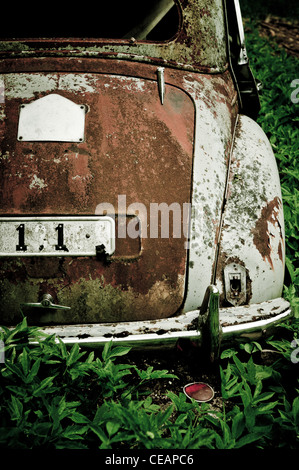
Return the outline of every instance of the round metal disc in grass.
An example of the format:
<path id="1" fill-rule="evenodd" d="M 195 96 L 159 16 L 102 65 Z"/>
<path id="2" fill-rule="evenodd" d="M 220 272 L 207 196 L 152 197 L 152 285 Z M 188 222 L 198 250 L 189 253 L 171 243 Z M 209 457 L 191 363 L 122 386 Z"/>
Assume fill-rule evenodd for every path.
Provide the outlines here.
<path id="1" fill-rule="evenodd" d="M 211 400 L 214 396 L 214 391 L 211 386 L 205 383 L 201 382 L 194 382 L 184 386 L 184 392 L 188 398 L 196 400 L 198 402 L 206 402 Z"/>

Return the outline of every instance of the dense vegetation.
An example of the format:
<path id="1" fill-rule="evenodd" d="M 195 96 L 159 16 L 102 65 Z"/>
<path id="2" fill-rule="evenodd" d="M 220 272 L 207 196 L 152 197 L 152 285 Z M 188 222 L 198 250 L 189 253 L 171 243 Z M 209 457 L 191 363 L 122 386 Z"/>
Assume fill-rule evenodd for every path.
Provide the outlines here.
<path id="1" fill-rule="evenodd" d="M 299 149 L 298 128 L 299 116 L 298 112 L 299 102 L 299 83 L 298 60 L 295 56 L 288 55 L 286 51 L 268 38 L 260 36 L 255 22 L 248 19 L 245 23 L 247 43 L 251 66 L 255 75 L 263 84 L 263 89 L 261 97 L 261 110 L 259 114 L 258 121 L 270 140 L 276 157 L 281 180 L 281 185 L 284 208 L 286 244 L 286 295 L 292 296 L 298 307 L 295 297 L 296 295 L 298 300 L 299 278 L 298 258 L 299 250 L 299 224 L 298 220 L 299 206 L 299 197 L 298 182 L 299 176 L 298 159 Z"/>
<path id="2" fill-rule="evenodd" d="M 30 448 L 141 449 L 195 449 L 199 448 L 222 449 L 247 447 L 264 449 L 271 448 L 299 449 L 299 407 L 298 384 L 299 338 L 297 343 L 299 324 L 297 318 L 280 327 L 274 336 L 261 342 L 244 343 L 235 348 L 223 350 L 219 366 L 219 383 L 222 400 L 221 409 L 213 409 L 209 403 L 199 404 L 186 398 L 183 393 L 168 392 L 168 404 L 163 408 L 154 403 L 150 395 L 150 388 L 154 382 L 177 378 L 166 370 L 154 370 L 152 366 L 143 370 L 126 360 L 130 351 L 126 348 L 107 346 L 100 353 L 81 351 L 77 344 L 68 350 L 62 342 L 57 343 L 53 336 L 42 338 L 38 329 L 27 325 L 26 319 L 12 331 L 3 327 L 0 339 L 5 342 L 5 363 L 0 364 L 0 446 L 8 448 Z M 292 81 L 297 79 L 298 61 L 295 57 L 289 56 L 273 42 L 259 36 L 256 23 L 251 20 L 246 20 L 247 41 L 251 63 L 256 75 L 264 84 L 259 122 L 267 134 L 275 151 L 281 177 L 286 226 L 287 268 L 285 295 L 291 300 L 294 310 L 298 309 L 298 208 L 298 170 L 297 166 L 298 144 L 297 133 L 299 105 L 291 100 Z M 28 346 L 28 337 L 38 341 L 34 348 Z M 250 4 L 245 7 L 246 16 L 251 17 Z M 263 359 L 268 353 L 268 363 Z M 256 8 L 258 14 L 265 13 Z"/>
<path id="3" fill-rule="evenodd" d="M 153 382 L 176 378 L 166 370 L 154 370 L 152 366 L 142 371 L 135 365 L 120 361 L 130 352 L 124 347 L 113 347 L 108 343 L 101 353 L 80 351 L 78 344 L 68 350 L 63 342 L 57 343 L 52 335 L 40 341 L 40 334 L 36 328 L 27 326 L 26 319 L 12 331 L 5 328 L 2 337 L 6 342 L 5 363 L 1 368 L 0 385 L 0 446 L 8 448 L 34 449 L 38 448 L 57 449 L 199 449 L 228 449 L 248 446 L 261 448 L 276 447 L 298 449 L 299 421 L 299 405 L 297 368 L 298 350 L 290 345 L 296 326 L 286 326 L 290 336 L 278 339 L 273 338 L 264 344 L 256 343 L 244 344 L 239 349 L 227 349 L 223 351 L 219 369 L 222 404 L 221 408 L 215 409 L 210 404 L 191 401 L 182 393 L 167 392 L 169 401 L 165 408 L 154 403 L 150 395 Z M 269 366 L 260 360 L 260 352 L 266 346 L 273 351 L 274 359 Z M 39 342 L 30 350 L 27 344 L 29 336 Z"/>

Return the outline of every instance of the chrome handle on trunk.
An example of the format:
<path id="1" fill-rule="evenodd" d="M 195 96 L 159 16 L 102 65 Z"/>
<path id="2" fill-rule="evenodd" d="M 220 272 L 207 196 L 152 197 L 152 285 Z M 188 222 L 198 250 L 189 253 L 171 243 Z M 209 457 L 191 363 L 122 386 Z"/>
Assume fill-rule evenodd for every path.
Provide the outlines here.
<path id="1" fill-rule="evenodd" d="M 22 303 L 21 306 L 23 306 L 33 308 L 38 308 L 57 309 L 70 309 L 71 307 L 59 305 L 57 304 L 53 304 L 53 297 L 49 294 L 44 294 L 42 299 L 41 302 L 35 303 Z"/>

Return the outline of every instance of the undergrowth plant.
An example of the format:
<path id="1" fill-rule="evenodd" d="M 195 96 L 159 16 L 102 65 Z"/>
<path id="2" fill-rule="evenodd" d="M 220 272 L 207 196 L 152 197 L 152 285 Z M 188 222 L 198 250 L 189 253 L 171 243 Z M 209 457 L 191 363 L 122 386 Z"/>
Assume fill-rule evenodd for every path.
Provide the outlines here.
<path id="1" fill-rule="evenodd" d="M 13 330 L 3 327 L 0 339 L 5 345 L 4 352 L 5 360 L 0 369 L 0 445 L 15 448 L 34 448 L 38 447 L 55 448 L 109 448 L 116 443 L 129 441 L 142 443 L 147 447 L 146 440 L 155 442 L 164 431 L 165 422 L 168 418 L 169 412 L 163 414 L 154 407 L 149 399 L 141 401 L 136 399 L 138 388 L 152 380 L 171 378 L 176 377 L 165 370 L 154 372 L 151 368 L 142 372 L 135 366 L 116 362 L 130 350 L 124 347 L 112 347 L 108 342 L 97 358 L 94 352 L 81 351 L 77 343 L 68 349 L 61 340 L 51 336 L 43 336 L 35 327 L 28 327 L 26 318 Z M 132 368 L 141 379 L 132 383 L 124 379 L 132 375 Z M 29 347 L 28 339 L 35 344 Z"/>
<path id="2" fill-rule="evenodd" d="M 247 347 L 223 350 L 220 365 L 222 407 L 215 410 L 209 403 L 198 403 L 187 398 L 185 394 L 168 392 L 169 404 L 162 410 L 160 406 L 154 403 L 148 392 L 152 381 L 178 378 L 166 370 L 155 370 L 150 366 L 145 371 L 122 361 L 129 352 L 129 348 L 116 346 L 109 342 L 99 353 L 81 351 L 77 343 L 70 348 L 53 336 L 44 336 L 35 327 L 29 327 L 25 318 L 13 331 L 3 327 L 0 338 L 4 345 L 5 360 L 0 366 L 0 446 L 7 448 L 33 449 L 37 448 L 56 449 L 125 449 L 196 449 L 200 448 L 217 449 L 241 448 L 245 446 L 263 448 L 274 447 L 299 448 L 298 361 L 291 361 L 291 348 L 286 348 L 285 342 L 274 336 L 254 349 Z M 260 362 L 259 356 L 266 346 L 279 356 L 270 367 Z M 285 328 L 291 339 L 298 330 L 298 325 L 285 324 Z"/>

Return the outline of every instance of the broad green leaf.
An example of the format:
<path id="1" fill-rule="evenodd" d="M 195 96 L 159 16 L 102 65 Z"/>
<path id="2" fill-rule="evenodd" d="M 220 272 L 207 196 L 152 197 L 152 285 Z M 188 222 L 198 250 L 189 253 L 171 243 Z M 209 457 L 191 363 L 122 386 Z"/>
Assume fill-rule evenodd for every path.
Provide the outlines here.
<path id="1" fill-rule="evenodd" d="M 113 357 L 117 357 L 122 356 L 128 354 L 128 352 L 132 349 L 129 347 L 125 347 L 119 346 L 112 349 L 109 354 L 109 359 Z"/>
<path id="2" fill-rule="evenodd" d="M 41 358 L 38 358 L 34 363 L 31 368 L 28 375 L 27 380 L 28 378 L 28 383 L 31 383 L 33 380 L 37 375 L 38 374 L 41 362 Z"/>
<path id="3" fill-rule="evenodd" d="M 242 377 L 243 375 L 243 378 L 246 374 L 246 370 L 243 364 L 235 354 L 233 357 L 233 360 L 239 371 Z"/>
<path id="4" fill-rule="evenodd" d="M 51 388 L 52 384 L 53 386 L 53 381 L 55 378 L 55 376 L 51 376 L 53 377 L 48 377 L 42 380 L 42 381 L 39 385 L 33 392 L 33 396 L 37 396 L 39 395 L 42 390 L 43 392 L 44 393 L 48 393 L 52 391 Z M 48 388 L 51 390 L 46 390 Z"/>
<path id="5" fill-rule="evenodd" d="M 292 409 L 293 416 L 294 418 L 294 422 L 297 427 L 299 427 L 299 397 L 296 397 L 293 402 Z"/>
<path id="6" fill-rule="evenodd" d="M 72 413 L 70 417 L 72 421 L 78 424 L 86 424 L 90 423 L 90 421 L 87 417 L 80 413 L 75 411 L 75 412 Z"/>
<path id="7" fill-rule="evenodd" d="M 109 439 L 104 432 L 100 427 L 94 424 L 90 424 L 89 426 L 92 431 L 96 434 L 103 443 L 105 443 L 109 442 Z"/>
<path id="8" fill-rule="evenodd" d="M 257 403 L 259 402 L 268 400 L 274 396 L 276 394 L 273 392 L 267 392 L 257 395 L 255 399 L 254 400 L 255 403 Z"/>
<path id="9" fill-rule="evenodd" d="M 238 448 L 245 447 L 243 446 L 251 444 L 254 442 L 258 440 L 262 437 L 260 433 L 256 433 L 254 432 L 252 433 L 247 435 L 240 438 L 237 442 L 235 447 Z"/>
<path id="10" fill-rule="evenodd" d="M 223 359 L 230 358 L 236 354 L 236 349 L 234 348 L 230 348 L 232 349 L 226 349 L 223 351 L 222 351 L 221 355 L 221 359 Z"/>
<path id="11" fill-rule="evenodd" d="M 74 344 L 67 358 L 66 363 L 67 366 L 70 366 L 77 361 L 80 355 L 79 350 L 79 346 L 77 342 L 76 344 Z"/>
<path id="12" fill-rule="evenodd" d="M 245 421 L 243 412 L 240 412 L 234 416 L 232 423 L 232 435 L 235 440 L 237 440 L 242 434 L 245 428 Z"/>
<path id="13" fill-rule="evenodd" d="M 120 423 L 115 421 L 108 421 L 106 424 L 106 428 L 109 436 L 116 434 L 120 427 Z"/>
<path id="14" fill-rule="evenodd" d="M 102 357 L 103 361 L 106 361 L 108 356 L 108 351 L 110 350 L 111 346 L 111 342 L 110 342 L 105 343 L 102 353 Z"/>
<path id="15" fill-rule="evenodd" d="M 174 406 L 172 405 L 168 407 L 163 413 L 159 413 L 157 417 L 157 425 L 160 427 L 166 424 L 172 414 L 174 410 Z"/>
<path id="16" fill-rule="evenodd" d="M 59 346 L 62 359 L 66 359 L 68 356 L 68 354 L 67 349 L 65 343 L 61 340 L 62 339 L 58 337 Z"/>
<path id="17" fill-rule="evenodd" d="M 258 410 L 257 408 L 257 413 L 260 414 L 264 414 L 269 411 L 276 407 L 277 406 L 279 402 L 277 401 L 263 405 L 259 405 Z"/>
<path id="18" fill-rule="evenodd" d="M 86 358 L 86 363 L 87 363 L 91 364 L 93 362 L 95 353 L 94 352 L 93 350 L 91 353 L 90 351 L 90 353 L 87 359 Z"/>
<path id="19" fill-rule="evenodd" d="M 247 429 L 250 431 L 253 431 L 254 429 L 256 418 L 256 414 L 254 409 L 249 405 L 244 408 L 244 410 L 245 420 Z"/>
<path id="20" fill-rule="evenodd" d="M 256 383 L 256 367 L 253 361 L 252 355 L 247 363 L 248 379 L 252 385 Z"/>
<path id="21" fill-rule="evenodd" d="M 23 373 L 19 366 L 19 365 L 14 364 L 10 363 L 7 361 L 5 364 L 6 368 L 11 372 L 19 377 L 22 381 L 22 382 L 26 382 L 26 378 Z"/>
<path id="22" fill-rule="evenodd" d="M 20 400 L 19 399 L 12 395 L 11 398 L 10 408 L 12 412 L 11 420 L 17 420 L 17 421 L 19 424 L 22 419 L 23 411 L 23 406 Z"/>
<path id="23" fill-rule="evenodd" d="M 262 386 L 262 381 L 260 380 L 258 380 L 256 384 L 255 390 L 254 391 L 253 398 L 254 402 L 256 400 L 261 400 L 261 393 L 263 385 Z"/>
<path id="24" fill-rule="evenodd" d="M 23 351 L 20 357 L 21 359 L 21 363 L 23 370 L 25 376 L 27 376 L 29 371 L 30 365 L 30 359 L 27 352 L 25 348 L 23 348 Z"/>
<path id="25" fill-rule="evenodd" d="M 28 392 L 27 391 L 25 388 L 26 387 L 21 386 L 17 385 L 19 386 L 7 386 L 6 389 L 11 391 L 14 395 L 16 395 L 20 397 L 24 400 L 27 395 Z"/>
<path id="26" fill-rule="evenodd" d="M 215 433 L 215 437 L 216 447 L 218 449 L 225 449 L 227 448 L 226 445 L 223 440 L 220 436 L 219 434 Z"/>
<path id="27" fill-rule="evenodd" d="M 73 426 L 69 426 L 61 433 L 62 437 L 72 440 L 80 439 L 84 439 L 83 438 L 82 434 L 84 434 L 89 430 L 89 426 L 77 426 L 71 425 Z"/>

